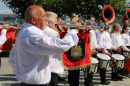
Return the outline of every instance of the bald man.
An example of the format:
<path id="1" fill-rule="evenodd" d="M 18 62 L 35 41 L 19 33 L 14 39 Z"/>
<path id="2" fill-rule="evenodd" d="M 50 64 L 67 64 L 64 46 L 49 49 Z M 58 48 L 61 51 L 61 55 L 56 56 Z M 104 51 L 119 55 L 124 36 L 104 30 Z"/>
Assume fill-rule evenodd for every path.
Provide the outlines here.
<path id="1" fill-rule="evenodd" d="M 53 55 L 62 53 L 68 50 L 73 46 L 77 44 L 79 39 L 78 38 L 77 36 L 78 28 L 71 28 L 70 33 L 69 31 L 63 39 L 55 38 L 53 38 L 49 37 L 43 33 L 43 30 L 45 26 L 48 19 L 47 20 L 46 14 L 43 8 L 39 6 L 34 5 L 29 7 L 28 7 L 25 13 L 25 17 L 26 23 L 25 27 L 20 31 L 14 47 L 12 49 L 9 55 L 9 62 L 10 64 L 13 68 L 13 72 L 15 73 L 17 80 L 21 82 L 21 86 L 47 86 L 50 81 L 51 77 L 51 72 L 49 62 L 49 56 L 47 55 Z"/>

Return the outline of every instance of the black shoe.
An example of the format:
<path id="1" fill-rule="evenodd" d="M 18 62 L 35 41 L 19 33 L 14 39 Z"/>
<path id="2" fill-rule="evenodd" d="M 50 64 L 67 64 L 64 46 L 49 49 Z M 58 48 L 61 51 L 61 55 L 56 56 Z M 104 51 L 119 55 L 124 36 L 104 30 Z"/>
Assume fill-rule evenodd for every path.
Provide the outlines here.
<path id="1" fill-rule="evenodd" d="M 89 84 L 84 85 L 86 86 L 95 86 L 93 84 L 89 83 Z"/>
<path id="2" fill-rule="evenodd" d="M 60 77 L 59 76 L 59 81 L 65 81 L 65 79 L 64 79 Z"/>
<path id="3" fill-rule="evenodd" d="M 107 85 L 111 83 L 106 80 L 105 81 L 101 81 L 101 84 Z"/>
<path id="4" fill-rule="evenodd" d="M 123 77 L 119 77 L 118 75 L 117 79 L 120 81 L 123 81 Z"/>
<path id="5" fill-rule="evenodd" d="M 113 81 L 118 81 L 118 79 L 114 78 L 110 79 Z"/>
<path id="6" fill-rule="evenodd" d="M 86 84 L 88 85 L 84 85 L 87 86 L 91 86 L 91 84 Z"/>
<path id="7" fill-rule="evenodd" d="M 94 86 L 94 84 L 91 84 L 91 86 Z"/>

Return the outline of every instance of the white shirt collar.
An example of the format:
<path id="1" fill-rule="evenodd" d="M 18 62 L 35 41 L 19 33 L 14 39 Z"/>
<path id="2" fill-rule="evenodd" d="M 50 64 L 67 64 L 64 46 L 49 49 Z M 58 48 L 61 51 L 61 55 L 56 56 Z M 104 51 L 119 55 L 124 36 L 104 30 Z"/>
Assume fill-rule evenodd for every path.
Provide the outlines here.
<path id="1" fill-rule="evenodd" d="M 25 27 L 32 27 L 33 30 L 35 27 L 35 31 L 36 29 L 42 31 L 41 29 L 29 23 L 26 23 Z"/>
<path id="2" fill-rule="evenodd" d="M 119 36 L 121 34 L 116 32 L 114 33 Z"/>

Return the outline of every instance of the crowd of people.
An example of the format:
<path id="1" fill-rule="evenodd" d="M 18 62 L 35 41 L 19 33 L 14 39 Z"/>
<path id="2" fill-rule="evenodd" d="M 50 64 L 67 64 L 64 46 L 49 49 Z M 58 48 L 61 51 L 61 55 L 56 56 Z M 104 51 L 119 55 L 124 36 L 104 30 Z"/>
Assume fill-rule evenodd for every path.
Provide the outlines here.
<path id="1" fill-rule="evenodd" d="M 27 8 L 25 14 L 26 25 L 25 26 L 19 33 L 16 41 L 15 44 L 10 52 L 9 57 L 9 63 L 12 67 L 13 68 L 13 72 L 16 76 L 17 80 L 21 82 L 21 86 L 57 86 L 58 84 L 59 78 L 61 81 L 60 75 L 62 75 L 64 71 L 64 68 L 62 67 L 61 60 L 61 54 L 64 52 L 68 51 L 73 46 L 78 44 L 79 39 L 77 35 L 80 31 L 83 28 L 73 27 L 68 28 L 56 25 L 55 24 L 63 22 L 60 16 L 59 18 L 56 13 L 48 11 L 44 12 L 46 11 L 41 7 L 36 5 L 34 5 Z M 92 19 L 92 21 L 88 22 L 87 22 L 86 26 L 88 25 L 97 26 L 104 25 L 104 26 L 101 30 L 89 29 L 89 38 L 91 57 L 95 58 L 99 61 L 104 60 L 99 58 L 98 58 L 97 54 L 102 53 L 107 55 L 112 58 L 112 55 L 115 53 L 120 54 L 124 56 L 124 52 L 130 52 L 130 41 L 129 30 L 130 32 L 129 25 L 129 21 L 127 20 L 124 21 L 124 25 L 122 27 L 117 23 L 113 24 L 112 27 L 111 32 L 109 32 L 109 24 L 108 22 L 104 20 L 100 20 L 100 18 L 96 23 L 94 16 L 90 14 L 90 15 L 87 16 L 87 19 Z M 110 59 L 112 71 L 111 72 L 111 80 L 116 81 L 124 80 L 122 79 L 129 76 L 129 71 L 127 71 L 122 68 L 118 68 L 117 65 L 117 61 L 114 59 Z M 70 86 L 79 86 L 79 75 L 82 70 L 78 69 L 79 70 L 68 70 L 68 82 Z M 85 77 L 85 86 L 95 86 L 92 82 L 94 76 L 92 75 L 95 73 L 89 72 L 91 66 L 88 66 L 85 71 L 87 70 L 87 73 L 83 73 L 88 77 Z M 105 67 L 101 67 L 99 63 L 98 70 L 99 73 L 100 71 L 101 83 L 102 84 L 107 85 L 111 83 L 106 80 L 106 72 L 107 68 Z M 4 28 L 1 32 L 1 37 L 0 41 L 1 45 L 7 40 L 5 36 L 6 32 Z M 77 21 L 76 15 L 75 13 L 71 13 L 69 17 L 71 22 L 72 21 Z M 59 32 L 66 32 L 66 35 L 61 40 Z M 78 21 L 73 24 L 80 25 L 81 25 Z M 121 71 L 125 71 L 125 76 L 124 76 L 124 72 Z"/>

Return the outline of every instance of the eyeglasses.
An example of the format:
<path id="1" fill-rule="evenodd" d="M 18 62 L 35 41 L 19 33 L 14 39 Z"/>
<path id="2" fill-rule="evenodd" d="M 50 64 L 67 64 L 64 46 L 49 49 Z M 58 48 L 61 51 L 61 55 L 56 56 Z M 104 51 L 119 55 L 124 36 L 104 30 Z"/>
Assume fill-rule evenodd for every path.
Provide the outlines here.
<path id="1" fill-rule="evenodd" d="M 77 17 L 75 16 L 70 16 L 73 17 Z"/>

